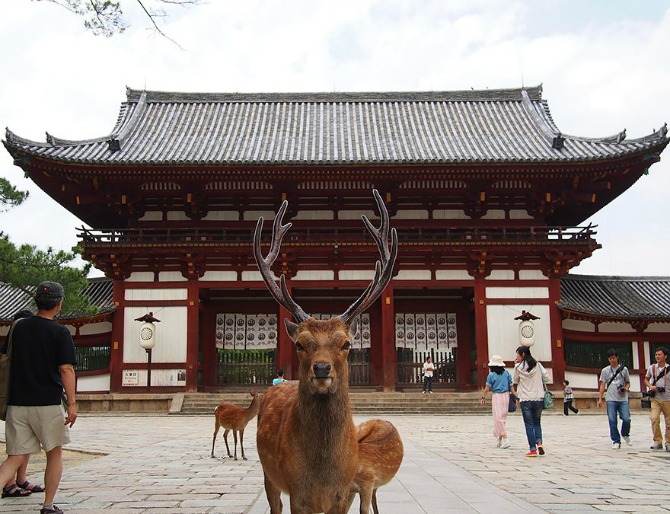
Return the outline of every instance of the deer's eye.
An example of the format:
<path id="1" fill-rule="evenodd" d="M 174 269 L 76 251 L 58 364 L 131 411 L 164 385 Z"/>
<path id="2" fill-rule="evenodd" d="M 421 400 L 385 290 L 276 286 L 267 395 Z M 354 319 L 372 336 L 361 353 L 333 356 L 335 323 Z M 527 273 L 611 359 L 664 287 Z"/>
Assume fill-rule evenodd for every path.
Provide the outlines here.
<path id="1" fill-rule="evenodd" d="M 301 352 L 301 351 L 305 351 L 304 347 L 300 344 L 299 343 L 295 343 L 294 348 L 295 346 L 296 351 Z"/>
<path id="2" fill-rule="evenodd" d="M 351 348 L 351 343 L 348 341 L 344 343 L 341 349 L 344 350 L 350 350 Z"/>

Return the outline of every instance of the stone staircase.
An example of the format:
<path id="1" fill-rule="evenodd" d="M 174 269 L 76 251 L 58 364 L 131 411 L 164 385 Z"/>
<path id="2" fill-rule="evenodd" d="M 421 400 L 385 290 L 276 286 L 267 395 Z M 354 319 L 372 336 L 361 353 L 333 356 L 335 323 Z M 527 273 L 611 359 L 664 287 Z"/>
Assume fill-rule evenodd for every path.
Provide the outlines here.
<path id="1" fill-rule="evenodd" d="M 351 391 L 350 397 L 354 414 L 376 415 L 380 414 L 469 414 L 483 414 L 490 415 L 491 411 L 490 402 L 482 407 L 479 402 L 481 391 L 463 392 L 435 392 L 431 394 L 423 394 L 419 391 L 386 393 L 380 392 L 358 391 Z M 251 397 L 248 392 L 230 392 L 216 393 L 185 393 L 180 409 L 171 409 L 170 414 L 207 415 L 212 415 L 217 405 L 221 402 L 229 402 L 246 408 L 251 402 Z"/>

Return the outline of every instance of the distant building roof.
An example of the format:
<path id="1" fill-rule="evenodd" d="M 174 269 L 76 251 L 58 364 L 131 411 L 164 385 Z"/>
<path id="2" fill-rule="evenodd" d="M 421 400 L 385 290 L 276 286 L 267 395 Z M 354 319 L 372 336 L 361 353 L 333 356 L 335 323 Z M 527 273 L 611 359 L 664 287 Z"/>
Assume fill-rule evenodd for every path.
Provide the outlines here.
<path id="1" fill-rule="evenodd" d="M 554 123 L 540 87 L 530 88 L 444 92 L 300 93 L 235 94 L 166 92 L 129 90 L 111 135 L 80 141 L 65 140 L 47 134 L 47 143 L 40 143 L 21 138 L 7 129 L 5 145 L 15 158 L 21 152 L 59 162 L 128 165 L 174 164 L 247 165 L 417 164 L 582 162 L 616 158 L 647 152 L 659 154 L 668 142 L 666 127 L 640 139 L 626 140 L 625 131 L 606 138 L 587 138 L 562 134 Z"/>
<path id="2" fill-rule="evenodd" d="M 670 277 L 629 277 L 607 276 L 568 275 L 561 278 L 561 300 L 558 305 L 559 309 L 563 311 L 598 318 L 624 320 L 642 319 L 640 320 L 670 321 Z"/>
<path id="3" fill-rule="evenodd" d="M 33 294 L 25 292 L 9 284 L 0 282 L 0 323 L 5 324 L 12 321 L 14 315 L 22 309 L 26 309 L 36 312 L 36 308 L 33 299 Z M 91 305 L 98 308 L 98 312 L 95 317 L 117 310 L 112 301 L 112 280 L 105 277 L 101 278 L 96 278 L 88 279 L 88 285 L 81 294 L 89 296 Z M 86 317 L 83 313 L 77 312 L 61 312 L 56 319 L 65 321 L 79 319 Z"/>

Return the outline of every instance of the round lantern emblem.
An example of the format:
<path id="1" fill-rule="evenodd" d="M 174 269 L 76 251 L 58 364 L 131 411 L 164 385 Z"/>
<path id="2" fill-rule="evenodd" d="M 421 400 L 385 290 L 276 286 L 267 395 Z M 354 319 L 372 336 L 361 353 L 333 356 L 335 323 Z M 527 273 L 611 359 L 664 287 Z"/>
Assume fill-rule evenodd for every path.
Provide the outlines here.
<path id="1" fill-rule="evenodd" d="M 521 327 L 521 335 L 525 338 L 532 338 L 534 334 L 534 330 L 532 326 L 530 325 L 525 325 Z"/>
<path id="2" fill-rule="evenodd" d="M 141 339 L 147 341 L 151 339 L 153 335 L 153 330 L 149 327 L 144 326 L 141 330 L 140 335 Z"/>

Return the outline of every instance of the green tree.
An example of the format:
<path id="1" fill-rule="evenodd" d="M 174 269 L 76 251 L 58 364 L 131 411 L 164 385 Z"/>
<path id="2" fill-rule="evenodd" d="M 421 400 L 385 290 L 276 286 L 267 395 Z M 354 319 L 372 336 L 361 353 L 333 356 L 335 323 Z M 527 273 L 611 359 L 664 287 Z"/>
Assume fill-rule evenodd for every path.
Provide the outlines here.
<path id="1" fill-rule="evenodd" d="M 65 315 L 73 313 L 83 316 L 95 314 L 97 309 L 91 305 L 88 297 L 81 294 L 87 285 L 87 276 L 91 267 L 89 262 L 81 269 L 68 266 L 80 253 L 76 246 L 71 252 L 55 251 L 51 248 L 45 251 L 38 249 L 34 246 L 25 244 L 18 247 L 11 242 L 6 234 L 0 233 L 0 282 L 5 282 L 25 292 L 27 296 L 32 297 L 36 286 L 42 281 L 49 280 L 58 282 L 64 287 L 66 296 L 61 313 Z"/>
<path id="2" fill-rule="evenodd" d="M 20 204 L 28 197 L 29 193 L 28 191 L 20 191 L 5 178 L 0 178 L 0 212 L 6 211 L 10 208 Z"/>

